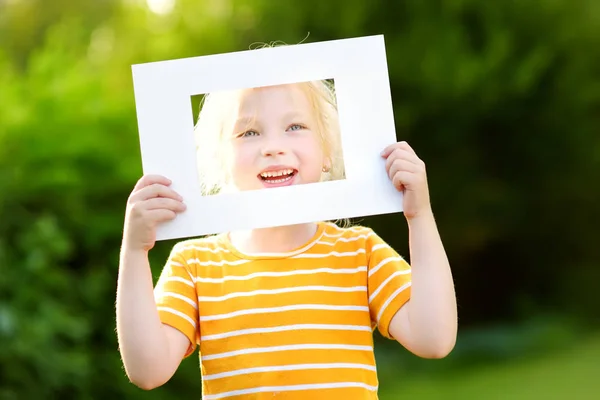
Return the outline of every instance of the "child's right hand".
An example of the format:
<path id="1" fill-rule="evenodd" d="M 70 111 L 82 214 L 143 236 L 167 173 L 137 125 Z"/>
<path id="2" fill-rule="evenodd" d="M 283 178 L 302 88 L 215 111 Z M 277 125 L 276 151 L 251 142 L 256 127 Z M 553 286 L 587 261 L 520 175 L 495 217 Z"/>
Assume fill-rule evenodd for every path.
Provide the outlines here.
<path id="1" fill-rule="evenodd" d="M 156 227 L 158 223 L 165 222 L 174 219 L 178 213 L 184 211 L 186 207 L 181 196 L 170 188 L 171 181 L 163 176 L 153 175 L 144 175 L 137 183 L 128 199 L 126 212 L 123 243 L 126 249 L 135 251 L 139 250 L 148 251 L 154 246 L 156 239 Z"/>

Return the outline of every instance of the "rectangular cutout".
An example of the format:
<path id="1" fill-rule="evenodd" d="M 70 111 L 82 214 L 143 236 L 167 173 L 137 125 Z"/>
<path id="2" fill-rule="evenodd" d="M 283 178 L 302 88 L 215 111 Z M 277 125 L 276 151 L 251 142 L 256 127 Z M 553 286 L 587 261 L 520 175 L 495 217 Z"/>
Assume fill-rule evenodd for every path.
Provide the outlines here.
<path id="1" fill-rule="evenodd" d="M 323 80 L 228 91 L 222 91 L 191 96 L 194 119 L 194 138 L 196 145 L 196 158 L 199 177 L 199 191 L 203 196 L 279 187 L 298 184 L 317 183 L 345 179 L 345 173 L 334 80 Z M 230 157 L 223 161 L 222 153 L 231 153 Z M 323 153 L 321 162 L 317 158 L 317 153 Z"/>

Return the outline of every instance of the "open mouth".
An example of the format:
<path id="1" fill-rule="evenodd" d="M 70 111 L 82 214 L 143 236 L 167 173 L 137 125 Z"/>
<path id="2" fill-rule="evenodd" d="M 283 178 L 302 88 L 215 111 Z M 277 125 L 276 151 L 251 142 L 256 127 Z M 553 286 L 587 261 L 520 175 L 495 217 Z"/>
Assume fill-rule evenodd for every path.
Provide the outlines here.
<path id="1" fill-rule="evenodd" d="M 285 183 L 291 181 L 298 171 L 294 169 L 282 169 L 284 170 L 271 171 L 267 171 L 263 172 L 258 175 L 261 180 L 266 183 L 271 184 L 280 184 Z"/>

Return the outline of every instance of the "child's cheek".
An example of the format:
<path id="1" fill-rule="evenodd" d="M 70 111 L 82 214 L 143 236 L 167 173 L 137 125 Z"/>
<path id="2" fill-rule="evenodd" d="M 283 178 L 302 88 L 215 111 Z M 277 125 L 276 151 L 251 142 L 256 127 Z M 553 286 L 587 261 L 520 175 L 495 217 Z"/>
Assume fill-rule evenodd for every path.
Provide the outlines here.
<path id="1" fill-rule="evenodd" d="M 234 150 L 232 160 L 232 172 L 234 183 L 240 190 L 247 190 L 255 188 L 257 184 L 257 180 L 254 174 L 256 167 L 254 164 L 255 157 L 252 156 L 252 149 L 248 146 L 238 146 Z"/>

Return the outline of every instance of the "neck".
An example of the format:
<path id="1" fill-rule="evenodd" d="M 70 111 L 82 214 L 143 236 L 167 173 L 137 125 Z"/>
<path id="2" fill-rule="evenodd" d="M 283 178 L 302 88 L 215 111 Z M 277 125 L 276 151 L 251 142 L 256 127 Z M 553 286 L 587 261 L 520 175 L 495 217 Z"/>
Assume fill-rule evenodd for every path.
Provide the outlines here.
<path id="1" fill-rule="evenodd" d="M 317 230 L 317 224 L 313 223 L 307 223 L 280 227 L 264 228 L 231 232 L 229 238 L 233 245 L 241 251 L 245 253 L 273 253 L 288 252 L 300 247 L 308 242 L 315 234 Z"/>

